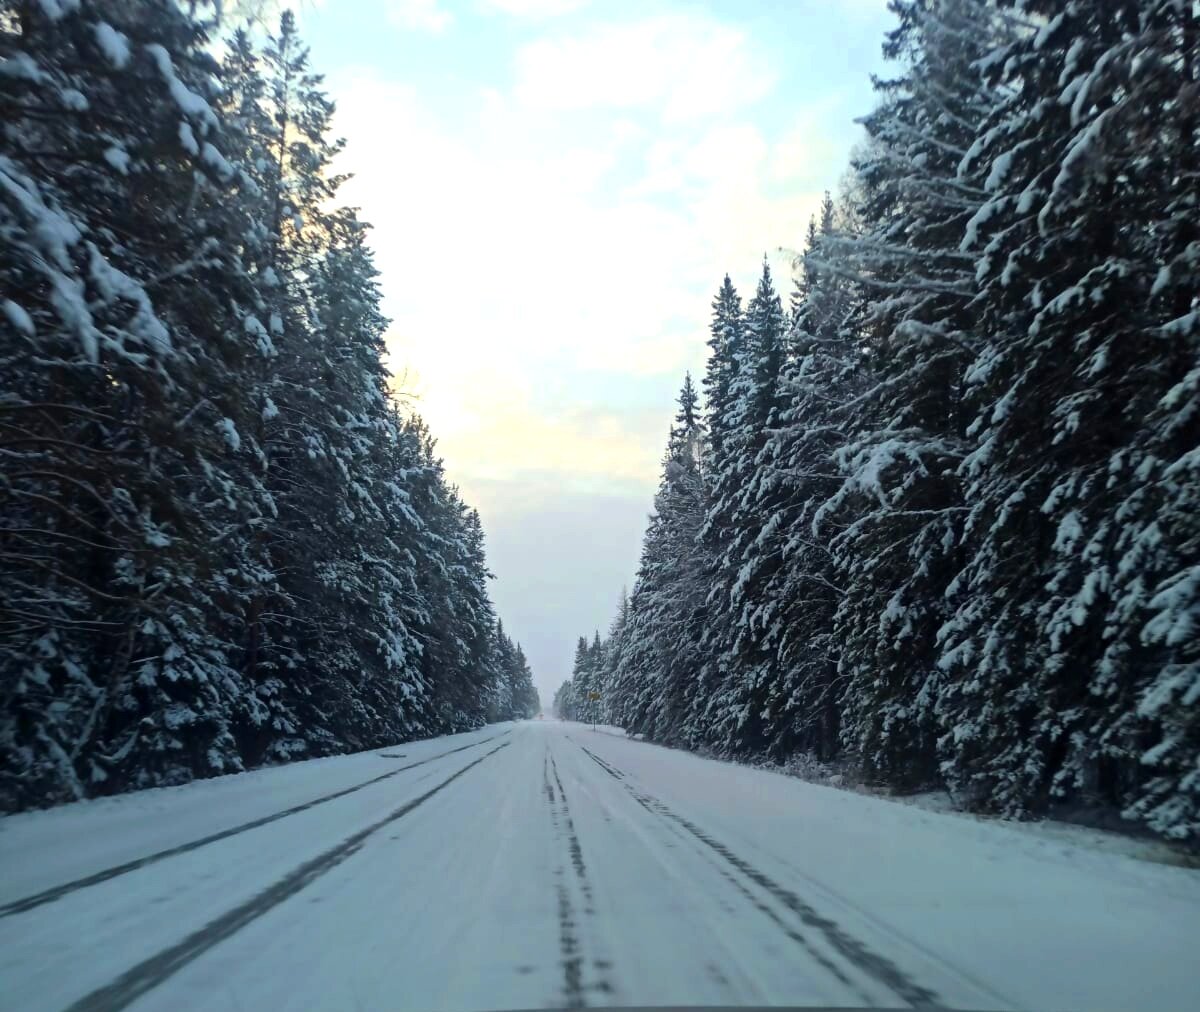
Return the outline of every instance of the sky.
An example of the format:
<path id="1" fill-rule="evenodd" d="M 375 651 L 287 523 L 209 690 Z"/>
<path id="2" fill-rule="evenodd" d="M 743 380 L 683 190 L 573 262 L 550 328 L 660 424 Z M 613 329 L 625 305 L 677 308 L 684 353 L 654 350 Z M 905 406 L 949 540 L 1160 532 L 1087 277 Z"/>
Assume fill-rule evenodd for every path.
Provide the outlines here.
<path id="1" fill-rule="evenodd" d="M 545 707 L 570 670 L 576 638 L 607 629 L 623 586 L 631 588 L 676 395 L 687 371 L 702 374 L 711 300 L 726 272 L 748 299 L 767 255 L 784 297 L 791 287 L 791 259 L 826 188 L 836 192 L 861 129 L 853 121 L 873 107 L 870 74 L 886 72 L 879 46 L 893 20 L 883 0 L 726 0 L 722 2 L 572 0 L 305 0 L 298 11 L 302 33 L 337 105 L 335 129 L 347 142 L 338 168 L 354 174 L 340 193 L 372 226 L 389 328 L 387 342 L 396 388 L 429 421 L 450 478 L 480 512 L 487 535 L 494 601 L 509 633 L 524 645 Z"/>

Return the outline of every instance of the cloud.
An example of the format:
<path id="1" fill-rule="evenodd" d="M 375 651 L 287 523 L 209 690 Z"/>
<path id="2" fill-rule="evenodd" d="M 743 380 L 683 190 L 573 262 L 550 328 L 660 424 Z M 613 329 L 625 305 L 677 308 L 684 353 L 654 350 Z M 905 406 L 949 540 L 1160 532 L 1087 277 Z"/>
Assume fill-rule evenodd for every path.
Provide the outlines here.
<path id="1" fill-rule="evenodd" d="M 432 34 L 440 34 L 446 30 L 453 21 L 453 14 L 439 6 L 438 0 L 390 0 L 387 9 L 389 20 L 405 29 L 426 32 Z"/>
<path id="2" fill-rule="evenodd" d="M 356 173 L 342 193 L 376 226 L 373 236 L 393 324 L 388 339 L 392 360 L 439 438 L 453 475 L 470 492 L 473 482 L 516 474 L 534 462 L 560 469 L 563 483 L 584 488 L 605 475 L 654 487 L 663 437 L 683 371 L 703 369 L 709 302 L 726 269 L 746 288 L 753 284 L 764 251 L 799 243 L 820 192 L 769 193 L 770 148 L 758 128 L 735 121 L 658 137 L 618 116 L 588 144 L 538 146 L 539 121 L 499 91 L 486 95 L 478 105 L 476 130 L 455 133 L 430 110 L 416 89 L 360 72 L 335 81 L 339 130 L 349 138 L 344 167 Z M 590 396 L 607 409 L 608 417 L 578 415 Z M 388 130 L 378 129 L 378 109 L 388 108 Z"/>
<path id="3" fill-rule="evenodd" d="M 776 188 L 775 165 L 803 166 L 803 149 L 780 151 L 779 141 L 735 107 L 712 119 L 639 121 L 638 110 L 609 107 L 577 133 L 547 128 L 547 113 L 494 81 L 482 86 L 459 120 L 447 118 L 425 90 L 360 69 L 329 79 L 338 110 L 336 128 L 348 138 L 342 167 L 356 174 L 341 195 L 377 227 L 372 234 L 392 325 L 387 338 L 391 361 L 435 434 L 449 473 L 484 519 L 496 604 L 511 632 L 523 640 L 544 690 L 560 681 L 576 635 L 609 620 L 621 584 L 633 581 L 640 537 L 657 483 L 662 449 L 684 370 L 703 371 L 710 301 L 726 269 L 748 296 L 765 250 L 802 243 L 804 226 L 819 203 L 819 189 Z M 786 265 L 780 260 L 779 287 L 787 289 Z M 387 129 L 380 129 L 379 110 L 387 109 Z M 659 108 L 674 100 L 663 89 Z"/>
<path id="4" fill-rule="evenodd" d="M 540 39 L 476 60 L 478 41 L 464 4 L 445 47 L 466 46 L 458 60 L 337 70 L 326 78 L 338 109 L 334 128 L 348 140 L 338 168 L 354 174 L 339 196 L 370 221 L 391 329 L 387 336 L 390 361 L 436 436 L 450 476 L 483 514 L 499 609 L 512 633 L 524 640 L 543 686 L 561 680 L 576 634 L 609 621 L 621 583 L 631 581 L 682 374 L 703 372 L 711 299 L 727 270 L 746 298 L 752 293 L 764 252 L 771 254 L 778 288 L 787 297 L 790 265 L 776 247 L 798 248 L 824 188 L 836 185 L 850 141 L 849 121 L 870 95 L 838 93 L 825 67 L 797 58 L 810 76 L 773 95 L 778 64 L 741 30 L 698 13 L 667 13 L 620 22 L 539 24 Z M 554 5 L 530 0 L 488 0 L 497 11 L 534 18 Z M 480 20 L 489 45 L 512 26 Z"/>
<path id="5" fill-rule="evenodd" d="M 590 0 L 480 0 L 480 8 L 486 12 L 501 13 L 520 18 L 542 19 L 559 16 L 575 12 L 587 6 Z"/>
<path id="6" fill-rule="evenodd" d="M 832 188 L 835 181 L 829 177 L 830 166 L 840 164 L 845 138 L 858 132 L 848 128 L 848 118 L 844 97 L 836 92 L 805 104 L 793 114 L 791 125 L 784 130 L 772 149 L 770 159 L 770 179 L 777 184 L 814 188 Z"/>
<path id="7" fill-rule="evenodd" d="M 671 13 L 639 20 L 593 25 L 580 35 L 539 38 L 518 51 L 516 97 L 528 107 L 555 110 L 656 108 L 666 122 L 686 122 L 709 118 L 752 103 L 769 94 L 776 77 L 753 50 L 744 31 L 702 15 Z"/>

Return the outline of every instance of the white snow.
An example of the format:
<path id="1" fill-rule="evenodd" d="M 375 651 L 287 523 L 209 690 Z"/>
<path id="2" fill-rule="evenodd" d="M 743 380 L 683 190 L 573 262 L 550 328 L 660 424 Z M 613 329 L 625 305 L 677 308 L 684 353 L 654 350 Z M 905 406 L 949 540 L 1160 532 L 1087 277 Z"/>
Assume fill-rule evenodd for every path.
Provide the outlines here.
<path id="1" fill-rule="evenodd" d="M 187 121 L 180 121 L 178 132 L 179 139 L 183 147 L 191 154 L 195 156 L 199 154 L 199 147 L 191 127 Z"/>
<path id="2" fill-rule="evenodd" d="M 1150 291 L 1150 295 L 1152 298 L 1158 295 L 1171 283 L 1172 275 L 1170 264 L 1163 264 L 1158 271 Z"/>
<path id="3" fill-rule="evenodd" d="M 1053 548 L 1060 553 L 1070 553 L 1082 538 L 1084 533 L 1078 512 L 1070 509 L 1062 518 L 1059 524 Z"/>
<path id="4" fill-rule="evenodd" d="M 1065 13 L 1060 13 L 1041 26 L 1036 35 L 1034 41 L 1034 49 L 1041 49 L 1049 40 L 1052 35 L 1062 24 L 1065 18 Z"/>
<path id="5" fill-rule="evenodd" d="M 117 145 L 112 145 L 104 151 L 103 156 L 106 162 L 119 173 L 127 176 L 130 162 L 130 157 L 127 151 Z"/>
<path id="6" fill-rule="evenodd" d="M 202 161 L 217 172 L 221 178 L 227 180 L 233 176 L 234 168 L 215 146 L 207 142 L 203 146 L 201 153 Z"/>
<path id="7" fill-rule="evenodd" d="M 106 22 L 100 22 L 94 25 L 94 32 L 97 43 L 113 67 L 117 69 L 122 69 L 128 65 L 131 55 L 128 38 Z"/>
<path id="8" fill-rule="evenodd" d="M 37 184 L 22 172 L 18 164 L 5 156 L 0 156 L 0 190 L 21 207 L 30 224 L 41 253 L 58 268 L 70 271 L 72 264 L 68 248 L 78 242 L 81 237 L 79 229 L 61 212 L 45 204 Z"/>
<path id="9" fill-rule="evenodd" d="M 964 234 L 959 246 L 960 251 L 966 252 L 977 245 L 979 237 L 979 228 L 1000 212 L 1001 204 L 1000 200 L 989 200 L 981 205 L 964 226 Z"/>
<path id="10" fill-rule="evenodd" d="M 79 5 L 79 0 L 39 0 L 39 4 L 45 16 L 50 20 L 55 21 L 59 20 L 68 13 L 77 9 Z"/>
<path id="11" fill-rule="evenodd" d="M 1010 172 L 1013 160 L 1018 151 L 1027 146 L 1029 142 L 1024 142 L 1015 148 L 1004 152 L 994 159 L 988 176 L 984 185 L 985 189 L 989 192 L 994 192 L 999 189 Z"/>
<path id="12" fill-rule="evenodd" d="M 413 762 L 503 730 L 506 724 L 480 732 L 422 741 L 340 757 L 303 761 L 280 767 L 200 781 L 180 787 L 157 788 L 111 798 L 97 799 L 47 810 L 0 817 L 0 864 L 7 872 L 0 879 L 0 905 L 111 866 L 187 842 L 305 802 L 323 794 L 339 790 L 393 769 L 397 761 L 382 759 L 379 752 L 403 752 Z M 70 834 L 83 827 L 89 834 L 86 847 Z"/>
<path id="13" fill-rule="evenodd" d="M 218 122 L 215 114 L 204 98 L 184 85 L 177 76 L 168 51 L 162 46 L 156 43 L 146 45 L 146 50 L 151 56 L 167 84 L 169 92 L 179 108 L 186 115 L 203 122 L 209 127 L 214 129 L 218 128 Z"/>
<path id="14" fill-rule="evenodd" d="M 80 341 L 82 350 L 88 361 L 94 364 L 99 361 L 99 333 L 95 327 L 86 299 L 83 280 L 55 272 L 49 275 L 51 284 L 50 301 L 62 321 L 75 332 Z"/>
<path id="15" fill-rule="evenodd" d="M 81 112 L 87 111 L 90 105 L 85 95 L 76 89 L 72 88 L 64 88 L 59 90 L 59 95 L 63 103 L 64 107 L 72 111 Z"/>
<path id="16" fill-rule="evenodd" d="M 240 436 L 233 421 L 227 417 L 222 417 L 217 424 L 219 429 L 222 433 L 228 446 L 231 451 L 236 452 L 241 448 L 241 441 Z"/>
<path id="17" fill-rule="evenodd" d="M 1200 310 L 1194 310 L 1168 322 L 1160 327 L 1160 332 L 1166 336 L 1183 338 L 1188 337 L 1200 331 Z"/>
<path id="18" fill-rule="evenodd" d="M 33 59 L 27 53 L 17 52 L 11 56 L 0 60 L 0 76 L 4 76 L 27 80 L 34 83 L 39 83 L 45 80 L 46 76 L 41 70 Z"/>
<path id="19" fill-rule="evenodd" d="M 22 306 L 6 298 L 0 305 L 3 309 L 6 318 L 15 329 L 29 337 L 35 336 L 35 329 L 32 319 Z"/>
<path id="20" fill-rule="evenodd" d="M 88 276 L 107 303 L 119 298 L 135 305 L 137 310 L 125 322 L 126 332 L 160 355 L 168 352 L 171 347 L 170 333 L 163 322 L 156 315 L 153 304 L 144 287 L 137 281 L 110 263 L 95 244 L 90 242 L 86 244 L 89 255 L 88 264 Z"/>
<path id="21" fill-rule="evenodd" d="M 272 356 L 275 352 L 275 348 L 270 336 L 260 320 L 252 314 L 248 314 L 243 321 L 243 326 L 246 333 L 255 339 L 259 351 L 266 357 Z"/>
<path id="22" fill-rule="evenodd" d="M 1 904 L 370 780 L 410 763 L 432 760 L 311 808 L 133 870 L 0 920 L 0 978 L 12 1008 L 61 1008 L 126 975 L 149 985 L 132 1008 L 410 1008 L 456 1010 L 639 1004 L 904 1004 L 895 989 L 919 985 L 950 1007 L 1004 1009 L 1182 1009 L 1200 1004 L 1191 951 L 1200 905 L 1200 874 L 1086 846 L 1062 836 L 933 812 L 649 745 L 581 725 L 546 720 L 484 729 L 479 732 L 20 815 L 0 821 Z M 152 959 L 177 945 L 177 959 Z"/>
<path id="23" fill-rule="evenodd" d="M 1064 200 L 1068 189 L 1079 185 L 1081 179 L 1098 171 L 1105 162 L 1099 153 L 1103 150 L 1105 128 L 1111 109 L 1098 115 L 1071 140 L 1067 152 L 1061 161 L 1059 171 L 1052 184 L 1050 196 L 1038 215 L 1039 229 L 1045 234 L 1050 215 L 1060 201 Z"/>

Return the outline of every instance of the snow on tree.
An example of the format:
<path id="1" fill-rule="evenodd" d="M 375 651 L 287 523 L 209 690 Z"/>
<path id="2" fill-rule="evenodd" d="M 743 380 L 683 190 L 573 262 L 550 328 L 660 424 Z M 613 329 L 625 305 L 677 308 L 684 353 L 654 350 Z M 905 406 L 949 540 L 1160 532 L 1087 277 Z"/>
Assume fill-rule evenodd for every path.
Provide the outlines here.
<path id="1" fill-rule="evenodd" d="M 660 484 L 647 530 L 637 580 L 624 617 L 610 638 L 617 650 L 610 693 L 631 698 L 622 716 L 635 731 L 664 742 L 694 744 L 696 708 L 702 700 L 696 689 L 704 652 L 702 646 L 707 588 L 705 552 L 698 539 L 707 504 L 704 470 L 705 435 L 696 391 L 689 374 L 681 390 L 676 417 L 670 431 Z M 626 650 L 625 636 L 635 639 L 638 648 Z"/>
<path id="2" fill-rule="evenodd" d="M 423 425 L 400 416 L 388 392 L 377 278 L 363 222 L 337 205 L 331 108 L 288 14 L 260 53 L 245 32 L 230 35 L 220 64 L 213 58 L 215 14 L 202 4 L 97 0 L 52 4 L 14 0 L 0 17 L 0 391 L 0 807 L 17 808 L 238 770 L 248 765 L 365 747 L 481 723 L 498 677 L 514 687 L 516 716 L 537 706 L 528 666 L 518 648 L 508 671 L 496 671 L 481 524 L 445 478 Z"/>
<path id="3" fill-rule="evenodd" d="M 716 299 L 706 378 L 708 446 L 702 461 L 705 520 L 693 541 L 679 535 L 664 478 L 618 643 L 610 650 L 608 713 L 631 730 L 692 747 L 777 756 L 808 749 L 902 791 L 939 779 L 967 806 L 1022 817 L 1081 803 L 1122 812 L 1169 838 L 1200 840 L 1200 590 L 1197 465 L 1200 326 L 1195 95 L 1199 37 L 1195 6 L 1166 0 L 1125 0 L 1102 6 L 1076 0 L 894 0 L 899 25 L 884 44 L 900 75 L 883 82 L 838 216 L 829 200 L 809 232 L 787 331 L 764 283 L 744 315 L 728 278 Z M 691 641 L 675 587 L 708 584 L 698 644 Z M 580 687 L 570 682 L 559 695 L 572 706 Z"/>
<path id="4" fill-rule="evenodd" d="M 5 117 L 0 133 L 0 284 L 8 323 L 0 329 L 5 380 L 0 396 L 0 433 L 4 443 L 2 585 L 4 805 L 17 806 L 85 796 L 97 790 L 162 783 L 242 768 L 233 730 L 246 689 L 232 637 L 245 576 L 235 570 L 242 517 L 262 511 L 264 498 L 245 478 L 249 449 L 238 436 L 249 423 L 249 406 L 239 399 L 236 375 L 258 352 L 246 345 L 236 305 L 252 302 L 255 288 L 238 251 L 248 222 L 220 210 L 244 185 L 223 154 L 207 28 L 172 4 L 81 3 L 73 5 L 14 4 L 0 33 Z"/>
<path id="5" fill-rule="evenodd" d="M 1188 575 L 1195 563 L 1194 512 L 1196 477 L 1185 462 L 1197 443 L 1193 408 L 1183 409 L 1197 350 L 1194 272 L 1186 293 L 1167 277 L 1194 239 L 1196 137 L 1183 86 L 1195 73 L 1195 11 L 1173 3 L 1118 3 L 1102 11 L 1089 5 L 1028 3 L 1021 10 L 1030 26 L 986 60 L 989 74 L 1006 95 L 963 160 L 963 173 L 986 167 L 988 198 L 965 227 L 962 248 L 975 256 L 984 344 L 967 374 L 976 447 L 960 468 L 967 495 L 966 564 L 953 585 L 955 613 L 943 633 L 942 665 L 953 681 L 940 702 L 947 779 L 982 806 L 1012 814 L 1043 810 L 1054 799 L 1082 797 L 1120 805 L 1168 835 L 1194 837 L 1197 827 L 1195 636 L 1180 619 L 1196 606 Z"/>
<path id="6" fill-rule="evenodd" d="M 770 492 L 762 485 L 761 456 L 773 428 L 779 424 L 785 401 L 781 379 L 786 355 L 787 320 L 765 259 L 755 295 L 745 307 L 744 336 L 730 388 L 731 405 L 724 417 L 724 459 L 714 462 L 712 490 L 701 538 L 714 557 L 714 578 L 707 600 L 719 620 L 708 622 L 710 649 L 720 658 L 705 713 L 710 739 L 719 748 L 750 752 L 770 748 L 776 732 L 774 687 L 778 685 L 774 636 L 779 629 L 758 611 L 754 585 L 764 577 L 764 563 L 757 550 L 763 531 L 773 518 L 762 500 Z"/>
<path id="7" fill-rule="evenodd" d="M 848 327 L 860 361 L 855 389 L 840 420 L 845 442 L 833 452 L 844 481 L 820 508 L 818 530 L 828 533 L 842 595 L 833 624 L 843 688 L 842 730 L 847 748 L 859 757 L 866 777 L 917 788 L 936 777 L 936 701 L 940 690 L 937 633 L 947 617 L 945 590 L 961 562 L 959 545 L 965 510 L 957 469 L 971 448 L 963 399 L 964 377 L 978 343 L 973 258 L 958 248 L 965 224 L 987 198 L 982 178 L 960 174 L 959 165 L 999 97 L 984 81 L 975 66 L 1001 39 L 994 15 L 974 0 L 918 0 L 893 5 L 901 24 L 886 38 L 885 53 L 905 63 L 900 78 L 876 82 L 881 104 L 864 121 L 870 139 L 854 162 L 856 220 L 870 225 L 859 234 L 840 234 L 826 228 L 818 258 L 828 262 L 820 277 L 848 279 L 861 290 L 863 303 Z"/>

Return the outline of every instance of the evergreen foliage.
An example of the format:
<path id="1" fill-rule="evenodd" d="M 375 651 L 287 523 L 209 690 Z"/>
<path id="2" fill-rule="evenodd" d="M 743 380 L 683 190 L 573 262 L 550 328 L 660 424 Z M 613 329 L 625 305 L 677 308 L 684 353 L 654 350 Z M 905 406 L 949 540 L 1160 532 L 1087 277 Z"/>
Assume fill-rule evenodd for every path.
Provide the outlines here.
<path id="1" fill-rule="evenodd" d="M 943 785 L 967 807 L 1021 818 L 1076 805 L 1121 813 L 1166 837 L 1200 845 L 1200 156 L 1195 125 L 1200 33 L 1196 5 L 1165 0 L 891 0 L 898 23 L 883 45 L 899 73 L 883 81 L 839 207 L 828 199 L 809 231 L 786 323 L 767 271 L 744 312 L 727 276 L 715 299 L 703 418 L 684 466 L 673 428 L 635 585 L 607 643 L 582 649 L 574 677 L 559 693 L 559 712 L 578 715 L 581 686 L 606 687 L 597 718 L 653 740 L 727 755 L 782 756 L 805 751 L 898 791 Z"/>
<path id="2" fill-rule="evenodd" d="M 0 803 L 8 810 L 235 771 L 257 764 L 361 749 L 533 714 L 539 707 L 525 656 L 499 627 L 491 605 L 480 518 L 448 483 L 425 425 L 397 411 L 383 362 L 385 328 L 366 224 L 338 203 L 330 102 L 287 13 L 259 51 L 243 31 L 229 36 L 221 62 L 213 58 L 217 11 L 165 0 L 3 1 L 0 11 Z"/>

